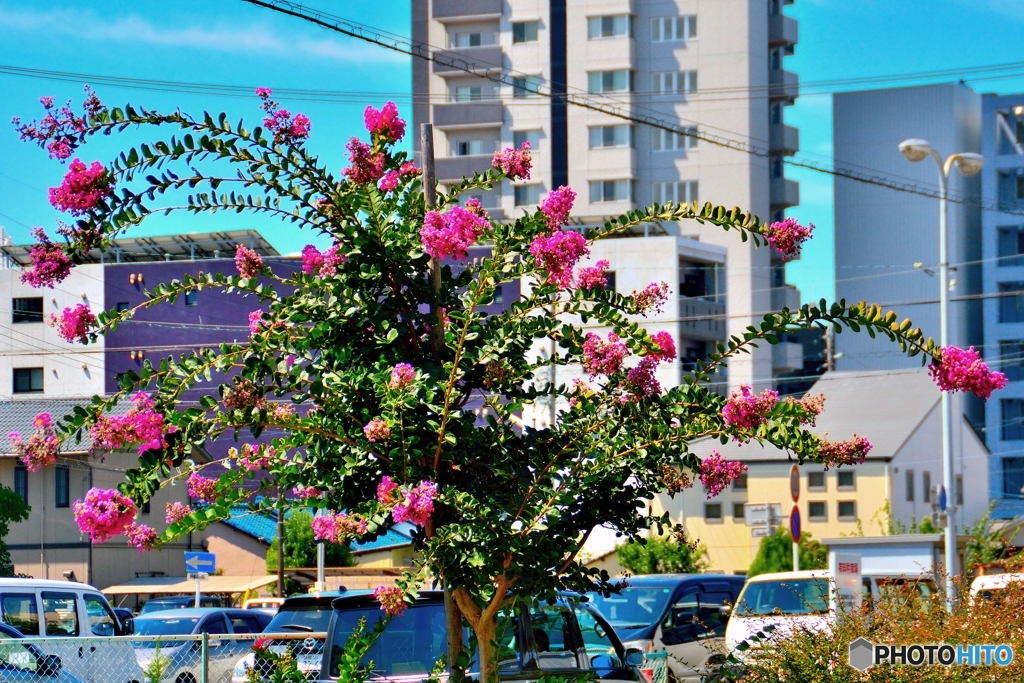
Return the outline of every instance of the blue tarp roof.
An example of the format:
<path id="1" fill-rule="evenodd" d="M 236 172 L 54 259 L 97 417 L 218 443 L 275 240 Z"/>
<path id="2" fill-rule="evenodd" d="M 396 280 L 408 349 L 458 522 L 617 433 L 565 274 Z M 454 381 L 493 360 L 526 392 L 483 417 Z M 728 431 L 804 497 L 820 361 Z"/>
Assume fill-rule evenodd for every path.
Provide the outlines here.
<path id="1" fill-rule="evenodd" d="M 269 544 L 276 538 L 276 519 L 266 514 L 252 511 L 243 506 L 234 506 L 231 511 L 230 517 L 222 521 L 235 529 Z M 391 529 L 373 541 L 359 542 L 353 542 L 351 548 L 356 553 L 387 549 L 404 546 L 411 544 L 411 537 L 398 531 Z M 290 510 L 284 514 L 289 515 Z"/>

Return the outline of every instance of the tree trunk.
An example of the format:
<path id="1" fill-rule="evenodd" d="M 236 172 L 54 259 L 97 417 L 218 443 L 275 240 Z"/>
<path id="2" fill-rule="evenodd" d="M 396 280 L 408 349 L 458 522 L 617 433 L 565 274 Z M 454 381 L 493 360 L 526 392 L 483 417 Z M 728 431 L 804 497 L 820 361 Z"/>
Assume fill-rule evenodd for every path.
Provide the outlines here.
<path id="1" fill-rule="evenodd" d="M 480 619 L 475 631 L 478 643 L 479 651 L 480 679 L 481 683 L 498 683 L 497 651 L 495 645 L 497 626 L 496 618 L 484 618 Z"/>
<path id="2" fill-rule="evenodd" d="M 450 589 L 446 587 L 444 591 L 444 600 L 446 621 L 448 666 L 453 681 L 461 681 L 465 672 L 460 667 L 458 661 L 463 649 L 462 632 L 462 614 L 454 598 Z"/>

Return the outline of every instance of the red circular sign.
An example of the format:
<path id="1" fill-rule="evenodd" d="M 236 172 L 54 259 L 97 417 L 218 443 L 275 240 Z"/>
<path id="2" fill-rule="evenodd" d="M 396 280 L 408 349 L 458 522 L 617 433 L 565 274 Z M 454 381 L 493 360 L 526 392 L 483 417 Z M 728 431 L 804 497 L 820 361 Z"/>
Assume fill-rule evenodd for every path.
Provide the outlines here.
<path id="1" fill-rule="evenodd" d="M 800 487 L 800 475 L 798 466 L 794 464 L 791 469 L 790 474 L 790 487 L 792 499 L 794 503 L 797 503 L 799 499 Z"/>
<path id="2" fill-rule="evenodd" d="M 798 506 L 794 505 L 791 512 L 790 523 L 791 536 L 795 542 L 799 543 L 801 532 L 801 520 Z"/>

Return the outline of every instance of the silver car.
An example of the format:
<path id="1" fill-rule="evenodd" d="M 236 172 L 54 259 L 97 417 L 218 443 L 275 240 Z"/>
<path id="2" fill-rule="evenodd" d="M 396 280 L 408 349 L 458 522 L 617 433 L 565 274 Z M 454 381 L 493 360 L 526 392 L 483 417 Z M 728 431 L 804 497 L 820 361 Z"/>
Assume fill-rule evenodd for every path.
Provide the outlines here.
<path id="1" fill-rule="evenodd" d="M 0 683 L 80 683 L 79 679 L 63 669 L 61 659 L 55 655 L 45 655 L 17 630 L 5 624 L 0 623 Z"/>

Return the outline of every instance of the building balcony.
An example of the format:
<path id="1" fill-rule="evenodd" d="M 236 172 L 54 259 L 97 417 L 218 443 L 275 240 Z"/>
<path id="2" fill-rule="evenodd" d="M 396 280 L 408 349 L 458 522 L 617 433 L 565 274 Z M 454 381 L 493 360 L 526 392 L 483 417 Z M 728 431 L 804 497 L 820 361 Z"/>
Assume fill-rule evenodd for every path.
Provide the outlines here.
<path id="1" fill-rule="evenodd" d="M 798 41 L 798 22 L 794 18 L 781 14 L 769 16 L 769 47 L 779 47 L 787 45 L 795 45 Z"/>
<path id="2" fill-rule="evenodd" d="M 769 71 L 769 100 L 794 100 L 799 94 L 799 77 L 795 73 L 781 69 L 773 69 Z"/>
<path id="3" fill-rule="evenodd" d="M 773 370 L 779 372 L 790 372 L 802 369 L 804 364 L 803 353 L 803 347 L 800 343 L 783 341 L 772 346 L 772 354 Z"/>
<path id="4" fill-rule="evenodd" d="M 795 154 L 799 149 L 799 129 L 783 124 L 770 124 L 770 151 L 774 153 L 780 153 L 787 156 Z"/>
<path id="5" fill-rule="evenodd" d="M 456 156 L 435 159 L 436 176 L 439 181 L 459 181 L 464 178 L 470 177 L 477 172 L 485 172 L 490 168 L 493 155 L 476 155 L 472 156 Z"/>
<path id="6" fill-rule="evenodd" d="M 680 297 L 679 302 L 680 334 L 684 337 L 698 340 L 713 341 L 720 341 L 726 338 L 725 304 L 697 298 Z"/>
<path id="7" fill-rule="evenodd" d="M 432 0 L 432 18 L 442 22 L 466 20 L 473 20 L 485 17 L 501 17 L 504 0 Z"/>
<path id="8" fill-rule="evenodd" d="M 791 285 L 771 289 L 771 307 L 773 311 L 780 311 L 784 308 L 788 308 L 791 312 L 799 309 L 801 304 L 799 289 Z"/>
<path id="9" fill-rule="evenodd" d="M 785 178 L 778 178 L 772 177 L 770 183 L 770 204 L 773 210 L 795 206 L 800 204 L 799 183 Z"/>
<path id="10" fill-rule="evenodd" d="M 499 101 L 484 101 L 480 102 L 464 102 L 440 105 L 433 105 L 433 124 L 439 128 L 444 128 L 501 126 L 503 122 L 503 107 Z"/>
<path id="11" fill-rule="evenodd" d="M 502 69 L 503 57 L 501 47 L 497 45 L 489 45 L 469 48 L 442 51 L 435 53 L 432 69 L 433 73 L 444 76 L 450 75 L 457 76 L 465 76 L 466 72 L 480 73 L 497 72 Z"/>

